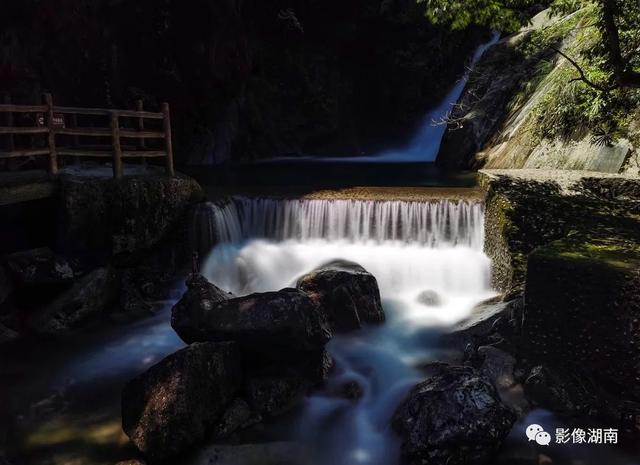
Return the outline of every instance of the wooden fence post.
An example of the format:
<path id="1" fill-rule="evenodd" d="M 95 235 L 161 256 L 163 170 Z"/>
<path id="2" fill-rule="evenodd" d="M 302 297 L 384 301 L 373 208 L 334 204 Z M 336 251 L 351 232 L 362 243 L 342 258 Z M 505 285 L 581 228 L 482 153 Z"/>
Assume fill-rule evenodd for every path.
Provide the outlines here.
<path id="1" fill-rule="evenodd" d="M 144 132 L 144 119 L 145 118 L 142 117 L 138 118 L 138 131 L 142 132 L 143 130 Z M 140 99 L 136 101 L 136 111 L 142 112 L 144 109 L 143 105 L 143 101 Z M 143 138 L 139 138 L 139 149 L 144 150 L 145 148 L 145 139 Z M 143 158 L 144 162 L 145 161 L 147 160 Z"/>
<path id="2" fill-rule="evenodd" d="M 175 173 L 173 163 L 172 139 L 170 117 L 169 103 L 162 103 L 162 112 L 164 116 L 163 121 L 163 125 L 165 136 L 166 165 L 166 171 L 169 176 L 175 176 Z"/>
<path id="3" fill-rule="evenodd" d="M 50 170 L 51 175 L 58 175 L 58 169 L 56 145 L 54 122 L 54 112 L 52 96 L 50 93 L 46 93 L 42 96 L 47 109 L 46 123 L 48 130 L 48 144 L 49 148 Z"/>
<path id="4" fill-rule="evenodd" d="M 113 156 L 113 168 L 114 178 L 119 179 L 123 176 L 122 154 L 120 138 L 119 116 L 117 111 L 111 111 L 111 130 L 112 134 Z"/>
<path id="5" fill-rule="evenodd" d="M 8 140 L 7 151 L 14 151 L 15 147 L 14 134 L 7 134 Z M 7 111 L 6 116 L 6 127 L 14 127 L 14 120 L 13 113 Z M 9 105 L 11 104 L 11 95 L 7 92 L 3 94 L 3 103 Z"/>

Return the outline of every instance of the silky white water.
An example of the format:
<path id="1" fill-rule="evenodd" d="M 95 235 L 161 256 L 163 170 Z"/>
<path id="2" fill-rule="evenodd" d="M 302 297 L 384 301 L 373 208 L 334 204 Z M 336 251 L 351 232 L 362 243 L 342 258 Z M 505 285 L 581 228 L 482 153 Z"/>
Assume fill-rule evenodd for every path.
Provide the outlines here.
<path id="1" fill-rule="evenodd" d="M 398 461 L 398 442 L 390 428 L 390 420 L 394 410 L 411 387 L 421 380 L 419 365 L 432 359 L 433 339 L 442 328 L 464 319 L 476 303 L 493 295 L 489 285 L 489 261 L 482 251 L 483 210 L 481 204 L 466 202 L 378 202 L 311 200 L 272 200 L 243 198 L 220 205 L 208 204 L 205 208 L 209 215 L 219 216 L 204 222 L 204 226 L 225 223 L 228 227 L 214 235 L 221 241 L 211 251 L 203 266 L 204 276 L 220 287 L 239 295 L 293 286 L 298 277 L 333 259 L 344 259 L 358 262 L 377 278 L 387 319 L 383 325 L 334 337 L 327 347 L 337 363 L 327 387 L 307 398 L 294 430 L 312 449 L 313 463 L 325 465 L 369 464 L 390 465 Z M 333 395 L 345 382 L 355 381 L 364 391 L 359 400 L 348 400 Z M 435 291 L 441 299 L 438 306 L 430 306 L 420 302 L 419 297 L 423 291 Z"/>

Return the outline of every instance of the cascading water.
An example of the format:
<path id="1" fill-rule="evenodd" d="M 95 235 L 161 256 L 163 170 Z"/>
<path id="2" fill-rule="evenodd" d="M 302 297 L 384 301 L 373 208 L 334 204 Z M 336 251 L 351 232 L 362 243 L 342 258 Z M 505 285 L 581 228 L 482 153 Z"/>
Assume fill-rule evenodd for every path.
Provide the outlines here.
<path id="1" fill-rule="evenodd" d="M 387 320 L 383 325 L 344 335 L 335 336 L 327 347 L 336 361 L 336 368 L 325 389 L 307 398 L 295 430 L 313 450 L 314 463 L 325 465 L 355 464 L 390 465 L 398 460 L 398 444 L 389 426 L 392 413 L 404 395 L 420 378 L 419 365 L 432 358 L 433 334 L 443 327 L 464 319 L 476 303 L 492 295 L 489 285 L 489 261 L 482 251 L 483 229 L 483 209 L 480 203 L 447 201 L 431 202 L 381 202 L 326 200 L 282 200 L 237 198 L 226 203 L 203 205 L 199 215 L 216 217 L 202 223 L 205 237 L 218 242 L 207 258 L 203 270 L 208 279 L 219 286 L 240 295 L 258 291 L 274 290 L 293 285 L 299 276 L 333 259 L 347 259 L 361 264 L 378 279 Z M 331 395 L 347 382 L 355 382 L 363 390 L 359 400 L 348 400 Z M 437 302 L 422 299 L 426 291 L 439 297 Z M 222 225 L 222 231 L 214 230 L 210 225 Z"/>

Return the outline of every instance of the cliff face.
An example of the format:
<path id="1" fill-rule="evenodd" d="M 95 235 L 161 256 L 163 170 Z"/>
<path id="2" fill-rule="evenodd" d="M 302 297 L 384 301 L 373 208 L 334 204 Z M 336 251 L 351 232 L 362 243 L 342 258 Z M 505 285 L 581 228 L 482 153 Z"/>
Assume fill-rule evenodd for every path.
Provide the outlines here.
<path id="1" fill-rule="evenodd" d="M 50 90 L 59 104 L 131 106 L 136 98 L 143 98 L 150 109 L 162 99 L 171 102 L 180 162 L 206 163 L 228 159 L 247 159 L 281 155 L 312 154 L 351 155 L 373 150 L 407 136 L 429 107 L 435 104 L 464 69 L 465 60 L 482 37 L 481 31 L 449 32 L 431 26 L 414 0 L 358 0 L 347 2 L 335 0 L 279 0 L 264 2 L 253 0 L 142 0 L 134 3 L 121 0 L 82 1 L 62 0 L 49 6 L 35 0 L 22 0 L 3 7 L 0 28 L 0 89 L 11 92 L 14 101 L 34 102 L 42 90 Z"/>
<path id="2" fill-rule="evenodd" d="M 638 173 L 637 150 L 640 140 L 640 128 L 636 122 L 640 110 L 640 92 L 632 90 L 616 91 L 606 97 L 575 79 L 577 72 L 570 62 L 554 50 L 559 49 L 580 62 L 589 73 L 589 61 L 598 40 L 596 28 L 590 26 L 594 20 L 594 12 L 586 8 L 565 17 L 554 18 L 546 10 L 534 18 L 532 25 L 515 35 L 504 39 L 487 53 L 474 71 L 459 106 L 453 112 L 450 124 L 443 140 L 437 162 L 441 166 L 450 168 L 534 169 L 587 170 L 613 173 L 624 172 Z"/>

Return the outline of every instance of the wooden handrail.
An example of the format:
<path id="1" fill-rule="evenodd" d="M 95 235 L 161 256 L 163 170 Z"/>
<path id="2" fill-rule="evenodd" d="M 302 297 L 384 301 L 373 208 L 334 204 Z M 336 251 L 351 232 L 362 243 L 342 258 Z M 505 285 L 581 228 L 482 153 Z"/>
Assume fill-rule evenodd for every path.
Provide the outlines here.
<path id="1" fill-rule="evenodd" d="M 44 127 L 0 127 L 0 134 L 32 134 L 47 133 L 48 129 Z"/>
<path id="2" fill-rule="evenodd" d="M 0 152 L 0 159 L 15 158 L 35 156 L 45 155 L 49 155 L 49 148 L 45 149 L 36 149 L 14 150 L 10 151 Z"/>
<path id="3" fill-rule="evenodd" d="M 47 111 L 47 105 L 24 105 L 4 104 L 0 104 L 0 112 L 21 113 L 32 113 L 39 112 L 43 113 Z"/>
<path id="4" fill-rule="evenodd" d="M 103 128 L 58 128 L 54 130 L 56 134 L 63 135 L 93 136 L 98 137 L 110 137 L 112 134 L 111 129 Z M 165 133 L 157 131 L 143 131 L 143 132 L 132 130 L 127 130 L 120 128 L 120 138 L 156 138 L 161 139 L 165 137 Z M 34 133 L 39 132 L 47 132 L 46 128 L 44 131 L 33 131 Z M 0 135 L 2 132 L 2 128 L 0 128 Z"/>
<path id="5" fill-rule="evenodd" d="M 136 101 L 136 110 L 54 106 L 51 94 L 43 94 L 44 105 L 14 105 L 7 95 L 4 99 L 4 103 L 0 104 L 0 113 L 7 113 L 6 126 L 0 126 L 0 135 L 7 135 L 10 139 L 9 150 L 0 152 L 0 159 L 48 155 L 50 172 L 54 175 L 58 173 L 57 156 L 92 157 L 112 157 L 114 177 L 119 179 L 123 174 L 122 158 L 152 158 L 165 157 L 165 169 L 169 175 L 174 176 L 171 128 L 169 107 L 167 103 L 162 104 L 162 112 L 150 112 L 143 109 L 142 101 Z M 73 136 L 75 147 L 79 147 L 78 136 L 87 137 L 111 138 L 111 150 L 105 150 L 56 147 L 56 135 Z M 38 148 L 18 150 L 14 149 L 13 135 L 26 135 L 47 134 L 47 148 Z M 42 113 L 35 119 L 40 119 L 40 125 L 44 114 L 44 126 L 27 127 L 23 126 L 13 126 L 12 113 Z M 109 128 L 99 127 L 79 127 L 77 115 L 94 116 L 108 116 L 110 120 Z M 162 131 L 156 131 L 145 129 L 144 119 L 162 120 Z M 145 139 L 160 139 L 164 141 L 163 150 L 149 150 L 146 146 Z M 120 118 L 137 118 L 137 129 L 128 129 L 120 127 Z M 123 150 L 121 139 L 137 139 L 138 151 Z M 64 127 L 64 120 L 58 114 L 71 114 L 71 127 Z"/>

